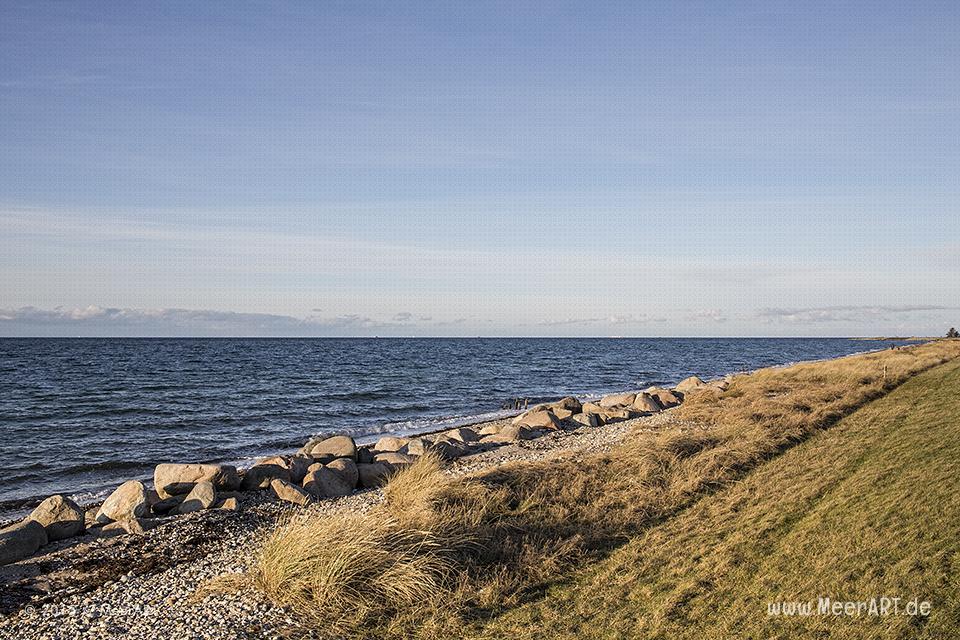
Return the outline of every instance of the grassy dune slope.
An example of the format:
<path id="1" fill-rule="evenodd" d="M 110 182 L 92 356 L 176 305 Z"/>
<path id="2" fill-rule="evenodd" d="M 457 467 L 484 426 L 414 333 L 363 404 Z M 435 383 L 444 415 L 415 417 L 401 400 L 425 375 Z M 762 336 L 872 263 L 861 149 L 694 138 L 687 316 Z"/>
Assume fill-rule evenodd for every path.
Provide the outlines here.
<path id="1" fill-rule="evenodd" d="M 941 381 L 960 354 L 960 341 L 954 340 L 763 371 L 735 378 L 728 389 L 692 392 L 674 413 L 673 426 L 654 433 L 637 432 L 607 453 L 501 466 L 475 476 L 451 480 L 435 460 L 425 459 L 391 479 L 383 505 L 362 514 L 299 518 L 278 528 L 265 542 L 254 581 L 275 603 L 289 607 L 301 620 L 333 634 L 383 638 L 453 638 L 468 632 L 490 637 L 647 637 L 740 635 L 741 626 L 754 625 L 755 635 L 767 637 L 765 601 L 828 595 L 847 598 L 905 594 L 823 592 L 829 588 L 862 588 L 884 585 L 820 581 L 793 584 L 790 580 L 816 575 L 815 566 L 840 567 L 845 549 L 874 539 L 916 551 L 909 561 L 955 575 L 949 553 L 937 564 L 913 541 L 897 542 L 891 512 L 867 513 L 856 510 L 888 503 L 895 496 L 944 491 L 927 505 L 906 503 L 906 522 L 936 523 L 956 487 L 948 479 L 958 452 L 948 449 L 956 381 Z M 848 581 L 870 560 L 891 580 L 904 572 L 904 587 L 921 588 L 909 580 L 928 571 L 885 562 L 878 549 L 868 549 L 863 559 L 851 560 Z M 887 473 L 891 482 L 915 480 L 863 505 L 860 496 L 870 483 L 854 473 L 860 464 L 866 473 Z M 797 534 L 808 551 L 829 539 L 831 552 L 793 557 L 779 549 Z M 837 518 L 841 538 L 830 540 L 829 530 L 804 537 L 802 527 Z M 951 545 L 947 526 L 922 530 L 940 545 Z M 897 420 L 909 422 L 919 442 L 898 433 Z M 936 416 L 943 416 L 942 433 L 924 435 Z M 937 460 L 905 464 L 909 454 L 927 456 L 938 454 Z M 933 393 L 930 388 L 950 382 L 943 392 Z M 811 450 L 806 467 L 798 456 Z M 892 391 L 894 399 L 873 405 Z M 882 454 L 889 464 L 869 461 Z M 830 505 L 845 496 L 848 504 Z"/>
<path id="2" fill-rule="evenodd" d="M 952 361 L 922 374 L 782 454 L 763 463 L 736 481 L 635 537 L 607 557 L 588 565 L 538 598 L 473 626 L 469 635 L 481 637 L 653 638 L 792 638 L 796 637 L 929 638 L 960 637 L 960 434 L 960 362 Z M 883 596 L 919 597 L 933 603 L 930 617 L 768 617 L 768 601 L 816 601 L 818 595 L 851 601 Z"/>

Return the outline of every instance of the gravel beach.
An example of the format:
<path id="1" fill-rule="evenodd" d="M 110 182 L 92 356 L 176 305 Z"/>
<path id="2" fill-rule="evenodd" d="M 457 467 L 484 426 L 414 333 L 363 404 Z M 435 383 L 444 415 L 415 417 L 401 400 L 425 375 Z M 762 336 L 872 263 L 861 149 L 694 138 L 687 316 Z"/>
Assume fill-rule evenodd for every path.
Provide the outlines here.
<path id="1" fill-rule="evenodd" d="M 253 561 L 262 536 L 292 509 L 314 509 L 320 511 L 365 510 L 382 500 L 382 491 L 374 489 L 304 507 L 295 507 L 277 502 L 266 492 L 248 493 L 241 498 L 239 511 L 212 509 L 181 516 L 140 535 L 127 535 L 104 539 L 86 535 L 51 544 L 40 555 L 0 568 L 0 639 L 144 638 L 148 640 L 210 638 L 269 638 L 314 637 L 283 610 L 273 606 L 239 578 L 233 593 L 218 591 L 204 595 L 204 582 L 230 573 L 240 578 Z M 449 465 L 448 474 L 464 475 L 515 462 L 536 461 L 601 452 L 620 442 L 630 431 L 657 431 L 669 426 L 680 426 L 670 410 L 656 415 L 599 426 L 552 432 L 533 440 L 520 441 L 458 459 Z"/>

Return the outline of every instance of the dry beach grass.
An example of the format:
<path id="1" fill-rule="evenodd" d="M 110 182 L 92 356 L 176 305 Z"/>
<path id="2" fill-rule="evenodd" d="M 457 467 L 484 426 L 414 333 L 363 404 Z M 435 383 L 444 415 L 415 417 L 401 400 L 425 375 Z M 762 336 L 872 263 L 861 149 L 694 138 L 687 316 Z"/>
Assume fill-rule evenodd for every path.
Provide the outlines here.
<path id="1" fill-rule="evenodd" d="M 691 393 L 676 413 L 679 427 L 658 433 L 636 433 L 608 452 L 505 465 L 463 478 L 444 476 L 435 460 L 427 459 L 395 477 L 385 489 L 386 504 L 361 516 L 336 514 L 321 521 L 294 521 L 280 528 L 267 542 L 257 569 L 258 583 L 275 602 L 291 607 L 299 617 L 326 631 L 373 637 L 459 637 L 467 628 L 482 636 L 501 637 L 492 623 L 514 609 L 525 607 L 582 567 L 600 561 L 648 531 L 681 515 L 696 503 L 746 477 L 753 470 L 924 371 L 960 356 L 959 341 L 938 341 L 929 344 L 762 371 L 734 378 L 727 390 L 705 389 Z M 346 560 L 370 565 L 349 568 L 343 580 L 331 581 Z M 508 635 L 520 634 L 524 628 L 510 626 Z M 387 575 L 395 576 L 396 584 L 383 584 Z"/>

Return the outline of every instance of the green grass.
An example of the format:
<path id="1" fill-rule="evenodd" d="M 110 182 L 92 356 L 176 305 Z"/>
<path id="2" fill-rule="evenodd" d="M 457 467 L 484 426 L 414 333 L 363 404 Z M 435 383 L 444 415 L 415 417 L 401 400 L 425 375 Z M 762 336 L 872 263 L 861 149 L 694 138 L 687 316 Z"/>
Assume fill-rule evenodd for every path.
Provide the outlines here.
<path id="1" fill-rule="evenodd" d="M 609 555 L 590 560 L 526 602 L 464 628 L 465 637 L 553 638 L 941 638 L 960 637 L 960 362 L 953 361 L 916 376 L 887 395 L 873 401 L 828 428 L 813 435 L 637 535 Z M 930 600 L 933 612 L 927 617 L 768 617 L 767 602 L 816 600 L 819 595 L 847 601 L 886 596 Z"/>
<path id="2" fill-rule="evenodd" d="M 324 632 L 358 637 L 446 639 L 472 632 L 479 637 L 728 637 L 754 624 L 753 636 L 768 637 L 775 629 L 765 623 L 767 595 L 756 589 L 777 590 L 777 600 L 816 597 L 788 580 L 810 575 L 810 557 L 837 566 L 854 547 L 834 546 L 814 556 L 815 540 L 803 540 L 802 567 L 793 556 L 764 564 L 809 515 L 805 505 L 825 503 L 835 490 L 850 492 L 843 470 L 871 453 L 866 440 L 839 441 L 814 452 L 807 469 L 796 458 L 827 436 L 836 438 L 879 407 L 893 408 L 861 426 L 865 433 L 913 415 L 898 403 L 909 397 L 899 385 L 922 392 L 918 377 L 960 357 L 960 341 L 946 341 L 764 371 L 736 377 L 726 391 L 711 389 L 689 394 L 675 415 L 682 420 L 658 433 L 637 431 L 607 453 L 569 456 L 548 461 L 504 465 L 472 477 L 448 478 L 428 459 L 394 476 L 385 489 L 386 503 L 361 515 L 338 512 L 281 526 L 265 542 L 253 581 L 276 603 L 289 607 L 296 617 Z M 847 541 L 854 545 L 871 522 L 869 515 L 851 511 Z M 927 394 L 938 412 L 950 411 L 943 395 Z M 895 390 L 898 402 L 875 403 Z M 887 433 L 874 446 L 892 447 Z M 917 470 L 930 475 L 934 466 L 920 464 Z M 748 583 L 759 575 L 768 580 L 759 586 Z M 935 510 L 949 498 L 935 495 Z M 887 592 L 855 595 L 907 595 Z"/>

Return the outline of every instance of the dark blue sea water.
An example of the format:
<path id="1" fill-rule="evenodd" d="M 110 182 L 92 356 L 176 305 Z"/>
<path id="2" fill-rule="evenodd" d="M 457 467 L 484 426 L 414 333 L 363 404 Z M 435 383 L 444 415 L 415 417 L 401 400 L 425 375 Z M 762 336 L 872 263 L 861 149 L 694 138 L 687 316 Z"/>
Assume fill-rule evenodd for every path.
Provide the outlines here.
<path id="1" fill-rule="evenodd" d="M 773 365 L 838 356 L 894 344 L 840 339 L 0 339 L 0 511 L 23 508 L 22 500 L 60 492 L 88 499 L 126 479 L 149 476 L 155 464 L 166 461 L 237 461 L 298 448 L 312 433 L 345 432 L 370 438 L 382 433 L 420 431 L 501 415 L 503 404 L 518 396 L 539 400 L 567 395 L 592 396 L 611 391 L 673 383 L 694 373 L 706 378 Z"/>

